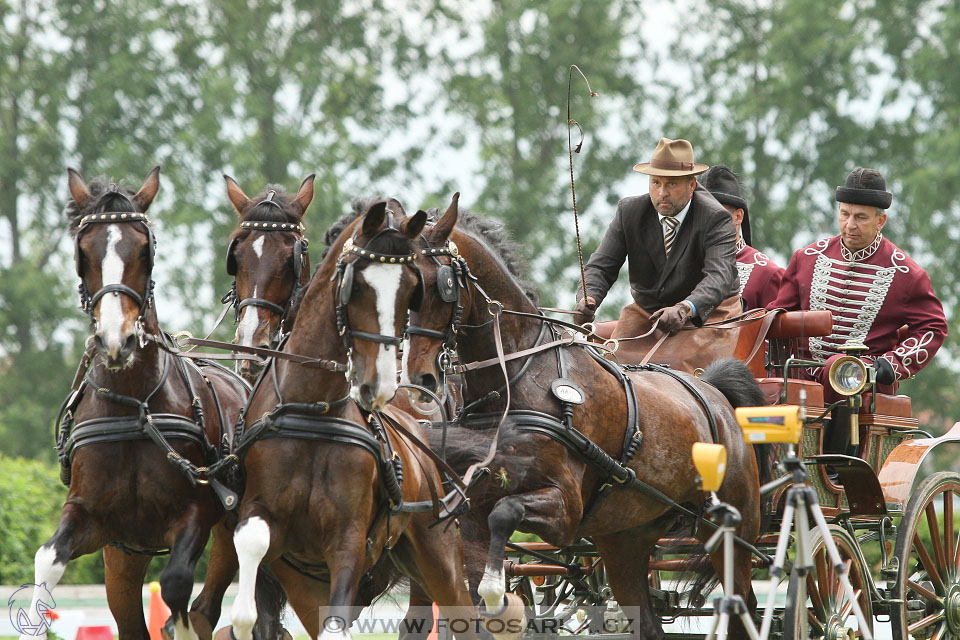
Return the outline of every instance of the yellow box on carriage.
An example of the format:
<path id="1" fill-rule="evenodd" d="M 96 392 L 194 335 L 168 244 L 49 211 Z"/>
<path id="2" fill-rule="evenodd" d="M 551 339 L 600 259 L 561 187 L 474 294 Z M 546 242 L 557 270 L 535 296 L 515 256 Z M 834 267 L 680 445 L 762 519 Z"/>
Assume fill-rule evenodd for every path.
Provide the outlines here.
<path id="1" fill-rule="evenodd" d="M 745 441 L 749 443 L 798 443 L 802 434 L 803 420 L 801 407 L 796 405 L 779 405 L 777 406 L 749 407 L 742 407 L 735 409 L 736 418 L 744 434 Z"/>

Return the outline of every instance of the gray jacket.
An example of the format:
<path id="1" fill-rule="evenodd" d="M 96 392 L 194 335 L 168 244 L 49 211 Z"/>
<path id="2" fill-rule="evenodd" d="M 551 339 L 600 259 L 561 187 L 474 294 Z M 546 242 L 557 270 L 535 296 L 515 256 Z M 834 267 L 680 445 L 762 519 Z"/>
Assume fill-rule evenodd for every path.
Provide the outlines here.
<path id="1" fill-rule="evenodd" d="M 668 260 L 664 247 L 662 226 L 649 194 L 622 199 L 599 247 L 591 256 L 585 268 L 587 295 L 594 297 L 599 305 L 615 281 L 625 259 L 629 257 L 629 274 L 632 296 L 635 302 L 650 313 L 689 298 L 697 308 L 692 321 L 699 327 L 721 301 L 738 293 L 739 283 L 735 262 L 736 233 L 730 215 L 712 195 L 698 184 L 693 194 L 690 209 L 679 228 Z M 583 295 L 580 287 L 577 298 Z"/>

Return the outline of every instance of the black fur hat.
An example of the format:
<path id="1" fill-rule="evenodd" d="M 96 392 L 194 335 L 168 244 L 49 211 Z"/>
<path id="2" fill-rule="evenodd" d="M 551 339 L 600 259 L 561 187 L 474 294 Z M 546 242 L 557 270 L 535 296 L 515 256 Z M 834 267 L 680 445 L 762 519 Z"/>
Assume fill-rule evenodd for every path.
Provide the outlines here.
<path id="1" fill-rule="evenodd" d="M 744 214 L 741 226 L 741 235 L 746 243 L 752 246 L 747 202 L 742 196 L 738 177 L 730 168 L 724 165 L 714 165 L 699 178 L 700 184 L 709 191 L 720 203 L 744 210 Z"/>
<path id="2" fill-rule="evenodd" d="M 844 186 L 837 186 L 834 199 L 838 202 L 878 207 L 880 209 L 888 209 L 892 202 L 892 194 L 886 190 L 886 184 L 884 176 L 876 169 L 858 167 L 848 175 Z"/>

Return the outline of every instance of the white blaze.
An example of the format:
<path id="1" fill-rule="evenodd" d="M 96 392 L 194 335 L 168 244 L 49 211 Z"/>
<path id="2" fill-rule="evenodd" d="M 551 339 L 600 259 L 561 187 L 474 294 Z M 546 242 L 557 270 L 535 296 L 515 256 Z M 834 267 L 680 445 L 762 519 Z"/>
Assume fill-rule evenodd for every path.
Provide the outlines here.
<path id="1" fill-rule="evenodd" d="M 109 353 L 118 353 L 125 337 L 123 333 L 124 318 L 121 303 L 121 293 L 109 293 L 100 298 L 99 309 L 99 331 L 104 345 Z M 107 225 L 108 235 L 107 245 L 101 268 L 102 286 L 113 284 L 122 284 L 125 263 L 118 253 L 117 247 L 123 235 L 117 224 Z"/>
<path id="2" fill-rule="evenodd" d="M 241 345 L 250 346 L 254 346 L 253 341 L 254 335 L 259 325 L 258 306 L 250 305 L 244 308 L 237 331 L 236 338 L 236 342 Z M 257 287 L 255 286 L 253 291 L 251 297 L 257 297 Z"/>
<path id="3" fill-rule="evenodd" d="M 362 271 L 364 277 L 375 293 L 379 326 L 377 332 L 386 336 L 395 336 L 395 318 L 396 296 L 400 283 L 403 267 L 398 265 L 372 264 Z M 397 387 L 396 352 L 394 345 L 380 344 L 376 364 L 378 387 L 375 391 L 374 408 L 378 410 L 387 404 L 395 395 Z"/>

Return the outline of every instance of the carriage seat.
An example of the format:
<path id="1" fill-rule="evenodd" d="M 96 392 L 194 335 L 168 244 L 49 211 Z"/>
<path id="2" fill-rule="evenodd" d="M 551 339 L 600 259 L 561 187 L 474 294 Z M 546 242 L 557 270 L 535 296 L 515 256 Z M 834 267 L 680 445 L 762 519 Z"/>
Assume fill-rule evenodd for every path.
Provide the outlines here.
<path id="1" fill-rule="evenodd" d="M 872 413 L 882 415 L 906 418 L 912 418 L 912 410 L 911 397 L 904 395 L 892 395 L 881 393 L 876 393 L 876 408 Z M 870 409 L 873 399 L 874 392 L 863 393 L 862 401 L 861 414 L 865 414 L 870 413 Z"/>
<path id="2" fill-rule="evenodd" d="M 806 407 L 824 407 L 823 387 L 819 382 L 801 379 L 788 379 L 788 393 L 785 404 L 800 404 L 800 389 L 806 389 Z M 780 377 L 757 378 L 757 382 L 768 405 L 780 404 L 780 399 L 784 384 L 784 379 Z"/>
<path id="3" fill-rule="evenodd" d="M 781 339 L 828 336 L 832 331 L 833 322 L 831 313 L 825 309 L 815 311 L 789 311 L 780 313 L 773 322 L 767 334 L 768 339 Z"/>
<path id="4" fill-rule="evenodd" d="M 766 337 L 771 339 L 784 338 L 817 337 L 826 336 L 832 332 L 832 317 L 829 311 L 822 310 L 820 311 L 795 311 L 781 312 L 772 323 Z M 618 325 L 616 320 L 595 323 L 595 333 L 602 338 L 609 339 Z"/>

